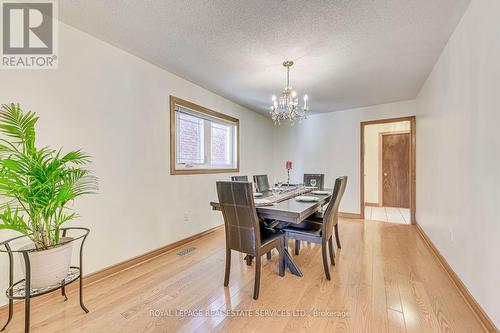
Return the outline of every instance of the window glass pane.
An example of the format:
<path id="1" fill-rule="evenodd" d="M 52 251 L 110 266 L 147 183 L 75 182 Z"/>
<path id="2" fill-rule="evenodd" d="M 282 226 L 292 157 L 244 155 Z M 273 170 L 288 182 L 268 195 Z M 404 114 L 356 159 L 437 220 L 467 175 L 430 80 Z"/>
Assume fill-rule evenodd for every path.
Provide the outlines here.
<path id="1" fill-rule="evenodd" d="M 232 126 L 225 125 L 216 123 L 211 123 L 211 139 L 210 137 L 211 163 L 213 165 L 227 165 L 231 164 L 231 142 L 230 144 L 232 130 Z"/>
<path id="2" fill-rule="evenodd" d="M 177 119 L 178 123 L 177 137 L 176 140 L 178 149 L 177 150 L 177 163 L 196 164 L 204 164 L 204 143 L 203 120 L 199 118 L 182 113 L 177 113 L 178 117 Z"/>
<path id="3" fill-rule="evenodd" d="M 215 172 L 229 172 L 238 169 L 238 127 L 239 123 L 238 119 L 198 106 L 188 102 L 176 99 L 170 112 L 173 112 L 173 125 L 174 136 L 171 148 L 173 150 L 172 155 L 171 174 L 210 173 L 212 169 Z M 171 102 L 175 98 L 171 97 Z"/>

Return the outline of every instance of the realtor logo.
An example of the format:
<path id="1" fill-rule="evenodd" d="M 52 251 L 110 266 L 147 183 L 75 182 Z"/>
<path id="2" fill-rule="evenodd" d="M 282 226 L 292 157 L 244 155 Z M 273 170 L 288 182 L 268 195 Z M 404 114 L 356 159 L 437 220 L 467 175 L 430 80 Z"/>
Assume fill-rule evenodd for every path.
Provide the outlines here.
<path id="1" fill-rule="evenodd" d="M 1 69 L 38 69 L 57 68 L 57 7 L 55 1 L 51 0 L 39 1 L 1 0 L 2 35 L 2 54 Z"/>

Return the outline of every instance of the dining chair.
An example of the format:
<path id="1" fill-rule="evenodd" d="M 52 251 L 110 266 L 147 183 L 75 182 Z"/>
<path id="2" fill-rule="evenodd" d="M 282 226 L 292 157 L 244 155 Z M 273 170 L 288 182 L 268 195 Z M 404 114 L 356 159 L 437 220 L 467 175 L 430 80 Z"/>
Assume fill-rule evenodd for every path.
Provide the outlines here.
<path id="1" fill-rule="evenodd" d="M 323 190 L 324 188 L 324 174 L 304 174 L 303 181 L 305 186 L 315 186 L 319 188 L 319 190 Z"/>
<path id="2" fill-rule="evenodd" d="M 323 223 L 324 218 L 326 211 L 321 210 L 316 212 L 307 218 L 306 220 L 313 221 L 319 223 Z M 335 218 L 334 225 L 334 229 L 337 246 L 339 248 L 341 248 L 341 245 L 339 237 L 338 224 L 338 213 Z M 341 194 L 342 196 L 344 192 L 347 184 L 347 176 L 342 176 L 345 177 L 345 183 L 343 188 Z M 296 251 L 297 253 L 297 248 Z"/>
<path id="3" fill-rule="evenodd" d="M 246 181 L 247 183 L 248 179 L 248 176 L 232 176 L 231 179 L 233 181 Z"/>
<path id="4" fill-rule="evenodd" d="M 255 185 L 256 183 L 256 188 L 257 192 L 261 192 L 262 193 L 270 190 L 270 187 L 267 175 L 255 175 L 254 177 L 253 175 L 254 181 Z"/>
<path id="5" fill-rule="evenodd" d="M 281 231 L 277 231 L 260 225 L 253 197 L 252 184 L 248 182 L 236 182 L 218 181 L 216 184 L 220 207 L 224 218 L 226 242 L 226 260 L 224 286 L 228 286 L 231 266 L 231 250 L 241 252 L 254 257 L 256 261 L 255 272 L 254 293 L 253 298 L 257 299 L 259 295 L 261 268 L 261 256 L 276 248 L 279 253 L 279 275 L 284 276 L 285 267 L 284 246 L 284 235 Z"/>
<path id="6" fill-rule="evenodd" d="M 343 176 L 336 179 L 331 199 L 322 218 L 321 219 L 309 218 L 297 225 L 289 225 L 284 228 L 285 234 L 285 245 L 287 248 L 289 239 L 294 239 L 296 242 L 301 241 L 306 241 L 312 243 L 321 244 L 322 256 L 324 269 L 327 280 L 331 279 L 328 265 L 327 250 L 327 245 L 329 248 L 329 253 L 331 264 L 335 266 L 335 258 L 332 238 L 333 236 L 333 230 L 334 228 L 338 247 L 340 248 L 340 244 L 338 236 L 338 209 L 347 184 L 347 176 Z M 297 247 L 296 245 L 296 255 L 297 253 Z"/>

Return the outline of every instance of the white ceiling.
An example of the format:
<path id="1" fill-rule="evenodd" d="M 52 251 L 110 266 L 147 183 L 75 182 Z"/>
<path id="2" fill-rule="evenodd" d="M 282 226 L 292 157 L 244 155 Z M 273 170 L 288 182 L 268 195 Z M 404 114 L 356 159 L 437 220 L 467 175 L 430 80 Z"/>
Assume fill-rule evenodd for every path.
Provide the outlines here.
<path id="1" fill-rule="evenodd" d="M 280 93 L 284 85 L 285 71 L 281 64 L 285 58 L 295 60 L 291 73 L 291 83 L 300 95 L 307 92 L 310 97 L 310 106 L 312 112 L 326 112 L 414 98 L 428 75 L 470 0 L 337 0 L 325 1 L 265 0 L 256 1 L 246 0 L 147 0 L 73 0 L 59 2 L 60 19 L 66 23 L 132 53 L 169 71 L 254 110 L 267 113 L 271 95 Z"/>

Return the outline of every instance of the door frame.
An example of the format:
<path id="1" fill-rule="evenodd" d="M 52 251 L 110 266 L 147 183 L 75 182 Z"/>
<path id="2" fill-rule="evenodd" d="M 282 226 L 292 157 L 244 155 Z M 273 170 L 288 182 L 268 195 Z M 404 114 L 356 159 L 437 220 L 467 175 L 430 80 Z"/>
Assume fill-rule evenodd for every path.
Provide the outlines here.
<path id="1" fill-rule="evenodd" d="M 388 135 L 409 134 L 410 134 L 410 143 L 411 141 L 411 135 L 410 130 L 402 130 L 404 131 L 381 132 L 379 133 L 378 142 L 379 147 L 378 156 L 378 161 L 379 171 L 378 178 L 379 180 L 378 185 L 379 183 L 378 192 L 378 197 L 379 199 L 378 206 L 381 207 L 383 206 L 383 196 L 384 198 L 383 191 L 383 186 L 380 185 L 383 184 L 383 137 Z"/>
<path id="2" fill-rule="evenodd" d="M 410 123 L 410 182 L 410 204 L 411 224 L 416 224 L 415 214 L 416 212 L 416 116 L 407 116 L 405 117 L 391 118 L 367 121 L 360 122 L 360 215 L 361 219 L 365 219 L 365 208 L 364 179 L 364 156 L 365 146 L 364 142 L 365 132 L 365 126 L 369 125 L 399 122 L 404 121 L 409 121 Z"/>

